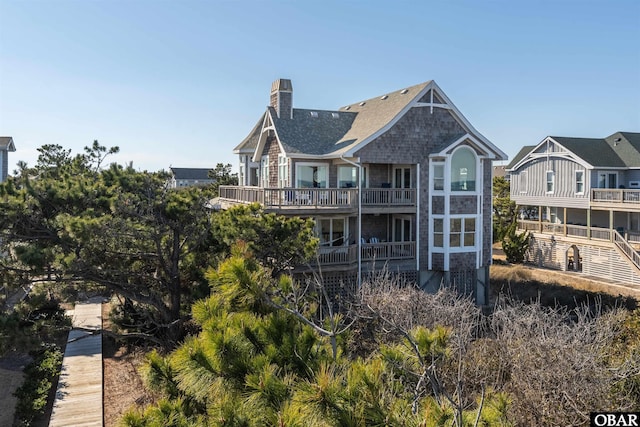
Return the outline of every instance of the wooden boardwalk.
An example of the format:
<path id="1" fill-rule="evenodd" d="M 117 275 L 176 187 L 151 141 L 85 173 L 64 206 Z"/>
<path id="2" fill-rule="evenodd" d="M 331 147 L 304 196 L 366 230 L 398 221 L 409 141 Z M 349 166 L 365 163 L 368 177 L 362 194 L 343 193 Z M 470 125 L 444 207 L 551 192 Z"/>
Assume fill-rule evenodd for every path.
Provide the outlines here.
<path id="1" fill-rule="evenodd" d="M 101 301 L 96 300 L 86 303 L 76 303 L 73 313 L 73 328 L 69 334 L 52 413 L 49 424 L 50 427 L 85 426 L 103 426 L 103 375 L 102 352 L 102 335 L 90 332 L 102 329 Z"/>

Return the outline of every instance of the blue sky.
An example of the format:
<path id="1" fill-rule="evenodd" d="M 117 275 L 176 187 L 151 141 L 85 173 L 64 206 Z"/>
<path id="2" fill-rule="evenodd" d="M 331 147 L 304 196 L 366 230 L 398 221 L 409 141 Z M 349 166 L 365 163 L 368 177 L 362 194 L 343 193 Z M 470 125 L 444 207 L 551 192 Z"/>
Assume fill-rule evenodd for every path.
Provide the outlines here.
<path id="1" fill-rule="evenodd" d="M 10 155 L 10 172 L 19 159 L 34 165 L 41 144 L 60 144 L 76 153 L 96 139 L 106 146 L 118 145 L 122 152 L 111 160 L 151 171 L 175 167 L 211 167 L 220 162 L 237 164 L 232 149 L 247 135 L 268 103 L 271 82 L 279 77 L 293 79 L 295 108 L 334 109 L 433 78 L 475 128 L 512 158 L 521 146 L 539 143 L 546 135 L 603 137 L 620 130 L 640 132 L 640 0 L 470 1 L 335 1 L 73 0 L 0 0 L 0 135 L 13 137 L 18 150 Z"/>

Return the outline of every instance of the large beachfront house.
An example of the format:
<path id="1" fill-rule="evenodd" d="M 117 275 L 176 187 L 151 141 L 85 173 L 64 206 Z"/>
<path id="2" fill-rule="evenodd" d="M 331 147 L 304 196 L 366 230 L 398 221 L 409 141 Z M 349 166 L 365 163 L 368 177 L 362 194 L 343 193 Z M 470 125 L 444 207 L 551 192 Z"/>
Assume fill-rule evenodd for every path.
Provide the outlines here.
<path id="1" fill-rule="evenodd" d="M 521 217 L 519 223 L 520 229 L 532 231 L 528 260 L 539 265 L 567 271 L 580 271 L 594 276 L 631 283 L 640 283 L 640 256 L 637 251 L 640 246 L 640 133 L 618 132 L 605 138 L 547 137 L 535 146 L 524 147 L 508 166 L 511 185 L 511 198 L 520 207 Z"/>
<path id="2" fill-rule="evenodd" d="M 433 80 L 329 111 L 293 108 L 293 84 L 287 79 L 278 79 L 272 85 L 269 105 L 248 135 L 235 149 L 240 161 L 239 186 L 220 186 L 220 200 L 225 207 L 238 203 L 260 202 L 268 211 L 315 219 L 320 246 L 316 268 L 321 270 L 325 283 L 356 282 L 369 272 L 383 267 L 413 280 L 426 289 L 437 288 L 442 283 L 453 285 L 475 296 L 479 303 L 486 303 L 491 255 L 491 185 L 492 161 L 506 159 L 506 155 L 476 130 L 459 111 Z"/>

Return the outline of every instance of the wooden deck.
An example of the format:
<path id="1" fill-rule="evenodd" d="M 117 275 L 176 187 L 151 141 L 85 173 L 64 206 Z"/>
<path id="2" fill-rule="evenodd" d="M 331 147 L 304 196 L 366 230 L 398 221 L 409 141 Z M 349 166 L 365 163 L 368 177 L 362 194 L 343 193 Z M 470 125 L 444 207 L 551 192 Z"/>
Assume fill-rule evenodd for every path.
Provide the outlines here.
<path id="1" fill-rule="evenodd" d="M 50 427 L 85 426 L 103 426 L 103 375 L 102 352 L 102 335 L 90 332 L 102 329 L 101 301 L 95 300 L 88 303 L 77 303 L 73 312 L 73 328 L 69 334 L 56 394 L 53 410 L 49 425 Z"/>

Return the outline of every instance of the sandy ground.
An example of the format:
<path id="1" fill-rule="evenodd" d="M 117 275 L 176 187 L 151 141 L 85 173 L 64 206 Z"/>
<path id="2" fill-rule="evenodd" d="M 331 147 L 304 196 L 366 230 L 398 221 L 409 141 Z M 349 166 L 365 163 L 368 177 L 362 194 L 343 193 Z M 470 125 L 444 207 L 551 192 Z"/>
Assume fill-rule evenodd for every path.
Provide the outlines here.
<path id="1" fill-rule="evenodd" d="M 0 426 L 11 426 L 13 422 L 15 406 L 18 400 L 13 396 L 13 392 L 23 383 L 23 374 L 21 370 L 16 371 L 0 368 Z"/>
<path id="2" fill-rule="evenodd" d="M 103 338 L 103 348 L 104 408 L 104 427 L 117 426 L 120 418 L 124 412 L 133 406 L 143 406 L 153 401 L 150 393 L 146 391 L 138 372 L 138 370 L 144 359 L 144 351 L 129 352 L 126 347 L 117 345 L 113 339 Z M 109 304 L 103 304 L 103 329 L 110 326 L 108 320 Z"/>

